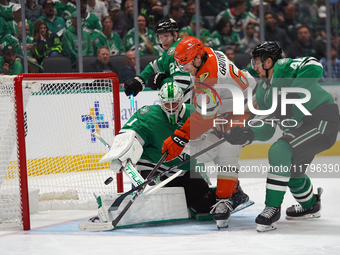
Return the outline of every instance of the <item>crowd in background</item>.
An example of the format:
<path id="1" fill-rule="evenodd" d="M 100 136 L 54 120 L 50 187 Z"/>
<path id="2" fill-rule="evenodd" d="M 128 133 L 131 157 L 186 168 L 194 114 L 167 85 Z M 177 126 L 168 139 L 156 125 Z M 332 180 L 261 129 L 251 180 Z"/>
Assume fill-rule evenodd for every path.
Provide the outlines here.
<path id="1" fill-rule="evenodd" d="M 325 77 L 327 76 L 326 45 L 326 8 L 325 0 L 264 0 L 264 21 L 259 20 L 259 10 L 260 0 L 210 0 L 200 1 L 200 16 L 196 19 L 195 10 L 195 0 L 138 0 L 139 12 L 138 17 L 139 49 L 140 55 L 161 55 L 163 49 L 159 46 L 154 30 L 159 22 L 171 18 L 177 22 L 179 27 L 179 37 L 196 36 L 196 21 L 200 23 L 200 38 L 205 45 L 232 55 L 239 53 L 250 54 L 256 45 L 260 43 L 260 21 L 264 23 L 265 31 L 264 36 L 265 40 L 278 41 L 283 48 L 285 57 L 294 58 L 308 56 L 315 56 L 324 66 Z M 29 63 L 29 72 L 39 72 L 39 65 L 44 66 L 44 59 L 59 56 L 66 56 L 70 58 L 74 68 L 78 53 L 77 20 L 76 3 L 70 0 L 27 0 L 25 5 L 27 56 Z M 134 0 L 80 0 L 82 27 L 82 56 L 98 56 L 102 46 L 107 46 L 109 56 L 121 55 L 135 50 L 134 30 Z M 4 66 L 6 64 L 10 66 L 14 64 L 11 57 L 4 56 L 15 51 L 20 58 L 22 54 L 22 35 L 21 6 L 19 0 L 0 0 L 0 41 L 1 47 L 0 68 L 2 74 L 17 74 L 18 71 Z M 332 74 L 333 78 L 340 78 L 340 62 L 339 58 L 340 34 L 340 3 L 335 1 L 331 5 L 330 13 L 331 21 L 331 46 Z"/>

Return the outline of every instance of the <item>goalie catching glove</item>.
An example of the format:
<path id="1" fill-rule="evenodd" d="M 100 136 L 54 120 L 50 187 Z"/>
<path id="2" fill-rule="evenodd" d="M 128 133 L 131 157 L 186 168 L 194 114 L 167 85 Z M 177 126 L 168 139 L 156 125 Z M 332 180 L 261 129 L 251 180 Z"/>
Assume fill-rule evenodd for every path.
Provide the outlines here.
<path id="1" fill-rule="evenodd" d="M 168 150 L 168 155 L 166 158 L 167 161 L 169 161 L 176 157 L 178 157 L 182 152 L 184 148 L 189 141 L 188 142 L 189 137 L 188 135 L 180 130 L 175 130 L 174 134 L 166 139 L 163 144 L 162 149 L 162 153 L 165 153 L 166 150 Z"/>
<path id="2" fill-rule="evenodd" d="M 163 73 L 155 73 L 150 76 L 148 80 L 147 86 L 154 90 L 160 89 L 162 85 L 162 81 L 167 78 L 167 75 Z"/>
<path id="3" fill-rule="evenodd" d="M 125 93 L 128 96 L 130 96 L 132 93 L 134 97 L 135 96 L 141 91 L 144 90 L 145 86 L 145 83 L 141 76 L 136 76 L 134 77 L 129 79 L 125 81 L 124 85 Z"/>
<path id="4" fill-rule="evenodd" d="M 233 127 L 226 132 L 224 134 L 225 139 L 231 144 L 234 145 L 246 145 L 252 143 L 252 142 L 254 138 L 254 133 L 250 127 L 245 127 L 235 126 L 237 127 Z"/>
<path id="5" fill-rule="evenodd" d="M 127 164 L 129 159 L 132 163 L 132 164 L 136 164 L 140 158 L 143 152 L 143 148 L 139 141 L 137 140 L 135 131 L 129 130 L 124 133 L 118 134 L 114 139 L 113 143 L 109 152 L 105 154 L 103 158 L 98 163 L 102 163 L 110 161 L 110 169 L 116 172 L 116 173 L 120 173 Z"/>

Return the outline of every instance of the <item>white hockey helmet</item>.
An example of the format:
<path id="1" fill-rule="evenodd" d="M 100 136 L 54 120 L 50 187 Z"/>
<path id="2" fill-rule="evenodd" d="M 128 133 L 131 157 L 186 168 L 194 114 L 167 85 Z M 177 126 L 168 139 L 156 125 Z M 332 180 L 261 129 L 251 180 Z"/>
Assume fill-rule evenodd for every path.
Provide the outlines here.
<path id="1" fill-rule="evenodd" d="M 174 82 L 169 82 L 165 84 L 164 84 L 161 88 L 158 95 L 160 100 L 162 109 L 166 114 L 171 124 L 175 124 L 177 123 L 179 114 L 182 108 L 183 96 L 183 92 L 181 88 Z"/>

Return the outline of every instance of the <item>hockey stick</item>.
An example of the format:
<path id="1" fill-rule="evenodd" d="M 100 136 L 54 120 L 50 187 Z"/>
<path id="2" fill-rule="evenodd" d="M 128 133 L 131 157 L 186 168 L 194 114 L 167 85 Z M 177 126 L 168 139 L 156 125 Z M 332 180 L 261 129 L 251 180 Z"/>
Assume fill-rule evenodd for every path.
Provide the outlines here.
<path id="1" fill-rule="evenodd" d="M 129 97 L 130 101 L 130 104 L 131 116 L 134 114 L 134 97 L 132 93 Z"/>
<path id="2" fill-rule="evenodd" d="M 112 225 L 112 229 L 117 226 L 117 225 L 121 219 L 125 214 L 139 195 L 143 192 L 146 186 L 147 185 L 138 185 L 141 186 L 137 191 L 132 197 L 128 203 L 115 219 L 110 223 L 108 223 Z M 149 174 L 146 179 L 146 181 L 150 181 L 154 179 L 155 178 L 152 178 L 154 174 L 158 169 L 160 166 L 164 161 L 168 154 L 168 151 L 166 150 L 154 168 Z M 108 210 L 111 211 L 111 208 Z"/>
<path id="3" fill-rule="evenodd" d="M 155 167 L 149 175 L 144 183 L 133 188 L 129 191 L 121 195 L 114 201 L 109 210 L 110 211 L 117 210 L 119 206 L 126 197 L 135 191 L 137 191 L 116 218 L 111 222 L 99 223 L 83 222 L 79 223 L 79 229 L 86 231 L 98 231 L 111 230 L 115 228 L 121 219 L 125 214 L 139 195 L 145 188 L 148 184 L 165 175 L 173 170 L 178 167 L 184 164 L 189 162 L 195 158 L 227 141 L 224 137 L 223 139 L 199 152 L 179 163 L 171 167 L 167 170 L 153 177 L 152 177 L 162 163 L 166 157 L 168 153 L 166 151 Z"/>
<path id="4" fill-rule="evenodd" d="M 126 198 L 125 197 L 145 186 L 157 179 L 164 176 L 178 167 L 189 162 L 195 158 L 218 146 L 223 143 L 226 142 L 225 138 L 224 138 L 219 141 L 214 144 L 213 144 L 199 152 L 184 160 L 176 164 L 165 171 L 161 173 L 160 173 L 153 178 L 149 180 L 147 180 L 142 184 L 135 187 L 119 196 L 113 203 L 111 206 L 110 211 L 115 210 L 117 210 L 122 201 Z"/>

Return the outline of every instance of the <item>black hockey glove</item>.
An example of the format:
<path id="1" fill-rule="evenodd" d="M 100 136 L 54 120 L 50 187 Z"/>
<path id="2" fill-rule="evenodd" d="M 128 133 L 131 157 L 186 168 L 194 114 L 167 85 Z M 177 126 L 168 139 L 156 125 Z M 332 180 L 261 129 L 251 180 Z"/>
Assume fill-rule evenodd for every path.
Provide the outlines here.
<path id="1" fill-rule="evenodd" d="M 152 75 L 151 75 L 148 80 L 147 86 L 154 90 L 160 89 L 162 85 L 161 84 L 163 79 L 167 78 L 167 75 L 163 73 L 156 73 Z"/>
<path id="2" fill-rule="evenodd" d="M 254 138 L 254 133 L 250 127 L 245 127 L 235 126 L 237 127 L 233 127 L 226 132 L 224 134 L 225 139 L 231 144 L 234 145 L 246 145 L 252 143 L 252 142 Z"/>
<path id="3" fill-rule="evenodd" d="M 124 85 L 125 93 L 128 96 L 130 96 L 132 93 L 134 97 L 135 96 L 141 91 L 145 88 L 145 83 L 142 78 L 143 77 L 137 76 L 134 77 L 129 79 L 125 81 Z"/>

